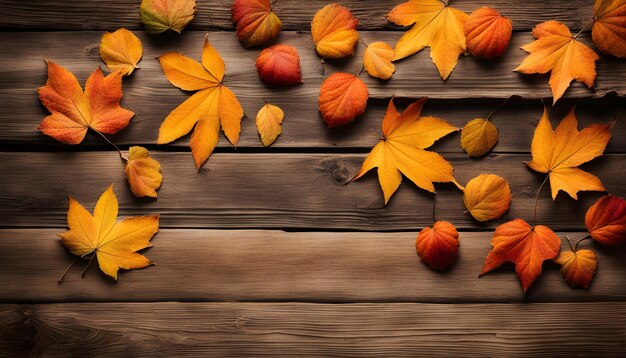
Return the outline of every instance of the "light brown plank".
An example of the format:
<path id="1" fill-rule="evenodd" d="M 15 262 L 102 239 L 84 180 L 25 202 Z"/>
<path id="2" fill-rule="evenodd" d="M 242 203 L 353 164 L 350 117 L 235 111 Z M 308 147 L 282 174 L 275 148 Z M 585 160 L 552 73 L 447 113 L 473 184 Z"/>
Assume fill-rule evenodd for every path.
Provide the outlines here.
<path id="1" fill-rule="evenodd" d="M 163 165 L 164 183 L 157 200 L 140 200 L 131 194 L 124 177 L 123 164 L 116 152 L 0 153 L 2 192 L 0 199 L 0 227 L 24 226 L 65 227 L 68 194 L 90 207 L 109 184 L 115 183 L 122 215 L 135 215 L 149 212 L 162 214 L 162 226 L 167 227 L 233 228 L 307 228 L 373 230 L 411 230 L 432 223 L 432 196 L 427 192 L 419 189 L 406 179 L 388 205 L 384 208 L 382 194 L 375 171 L 358 181 L 345 185 L 359 169 L 366 154 L 215 154 L 197 175 L 190 153 L 174 153 L 154 152 L 153 156 Z M 535 193 L 544 176 L 531 171 L 521 162 L 531 159 L 530 155 L 511 155 L 501 154 L 474 161 L 462 155 L 445 155 L 454 167 L 457 179 L 464 184 L 480 173 L 493 173 L 501 175 L 509 181 L 513 195 L 511 211 L 501 220 L 480 225 L 465 213 L 461 192 L 451 184 L 437 184 L 438 217 L 452 222 L 459 228 L 492 228 L 507 220 L 517 217 L 532 221 Z M 540 196 L 538 207 L 538 221 L 557 230 L 584 230 L 584 212 L 602 193 L 581 193 L 579 202 L 561 194 L 553 204 L 547 186 Z M 600 177 L 608 191 L 618 196 L 626 196 L 625 178 L 626 156 L 615 154 L 596 159 L 583 168 Z M 459 140 L 453 136 L 448 140 Z"/>
<path id="2" fill-rule="evenodd" d="M 607 248 L 587 242 L 580 247 L 592 248 L 599 256 L 599 269 L 589 291 L 569 288 L 561 276 L 556 263 L 544 263 L 544 272 L 524 296 L 513 267 L 508 265 L 479 279 L 478 275 L 490 247 L 492 232 L 462 232 L 458 262 L 444 273 L 433 272 L 421 263 L 415 252 L 416 231 L 391 233 L 351 232 L 290 232 L 259 230 L 161 230 L 153 240 L 153 247 L 144 252 L 156 265 L 145 269 L 120 273 L 118 284 L 108 279 L 93 265 L 82 280 L 80 276 L 87 260 L 74 266 L 60 285 L 56 282 L 67 266 L 75 259 L 55 235 L 64 230 L 58 229 L 0 229 L 0 248 L 4 258 L 0 262 L 0 275 L 4 281 L 0 288 L 0 300 L 6 302 L 131 301 L 278 301 L 351 302 L 524 302 L 619 301 L 626 300 L 626 289 L 622 282 L 626 273 L 625 248 Z M 583 237 L 585 233 L 568 233 L 573 240 Z"/>
<path id="3" fill-rule="evenodd" d="M 298 47 L 302 58 L 305 84 L 284 89 L 269 88 L 259 81 L 254 65 L 257 51 L 246 51 L 241 48 L 232 33 L 210 33 L 210 39 L 223 55 L 228 66 L 226 81 L 242 102 L 247 117 L 243 122 L 242 147 L 260 147 L 253 118 L 265 99 L 281 106 L 286 114 L 284 133 L 276 143 L 275 147 L 369 147 L 374 143 L 388 99 L 393 95 L 412 98 L 432 97 L 424 112 L 439 116 L 461 126 L 469 119 L 486 115 L 510 95 L 517 94 L 536 100 L 514 100 L 494 116 L 494 121 L 500 125 L 503 135 L 499 151 L 527 151 L 535 121 L 541 114 L 541 104 L 536 98 L 550 96 L 546 76 L 522 76 L 511 71 L 525 56 L 517 47 L 531 39 L 529 34 L 517 34 L 506 57 L 489 65 L 469 57 L 462 59 L 451 78 L 445 84 L 441 81 L 426 51 L 398 64 L 398 74 L 389 82 L 376 81 L 362 74 L 370 89 L 371 99 L 366 114 L 353 125 L 331 131 L 325 127 L 318 112 L 319 86 L 326 75 L 339 70 L 356 73 L 361 65 L 361 45 L 357 56 L 346 62 L 322 65 L 314 52 L 308 35 L 290 32 L 282 34 L 282 40 Z M 6 47 L 0 58 L 0 94 L 4 99 L 0 116 L 0 144 L 34 144 L 56 145 L 55 141 L 40 134 L 35 128 L 47 113 L 37 98 L 36 89 L 46 82 L 46 68 L 43 58 L 53 60 L 73 70 L 82 83 L 96 67 L 102 65 L 97 51 L 101 32 L 0 33 L 0 40 Z M 160 124 L 170 111 L 189 96 L 168 83 L 154 58 L 169 50 L 179 50 L 194 58 L 199 58 L 204 32 L 190 32 L 179 38 L 154 40 L 142 33 L 145 55 L 139 70 L 124 82 L 125 94 L 123 104 L 137 113 L 130 126 L 113 138 L 119 145 L 154 144 Z M 582 100 L 578 97 L 599 96 L 614 89 L 621 94 L 626 93 L 626 62 L 604 58 L 599 62 L 595 93 L 575 82 L 567 93 L 572 99 L 558 101 L 554 122 L 577 102 L 581 102 L 579 113 L 584 125 L 592 121 L 605 122 L 624 118 L 626 103 L 623 98 L 599 101 Z M 362 35 L 368 43 L 378 39 L 395 40 L 398 34 L 387 32 L 367 32 Z M 485 96 L 492 99 L 468 101 L 436 100 Z M 626 136 L 626 127 L 620 125 L 615 128 L 616 137 Z M 100 138 L 89 138 L 86 145 L 106 145 Z M 622 140 L 613 150 L 624 152 L 626 145 Z M 187 139 L 173 144 L 187 147 Z M 444 149 L 459 151 L 457 145 Z M 16 57 L 20 59 L 19 67 L 14 66 Z M 406 105 L 409 101 L 400 100 L 399 105 Z M 220 146 L 231 146 L 222 140 Z"/>
<path id="4" fill-rule="evenodd" d="M 509 356 L 522 357 L 621 356 L 626 354 L 626 333 L 623 326 L 626 309 L 626 303 L 577 304 L 573 303 L 521 305 L 487 304 L 444 305 L 438 304 L 359 304 L 337 305 L 293 303 L 173 303 L 129 304 L 118 303 L 94 304 L 0 305 L 0 355 L 55 356 L 81 355 L 151 357 L 156 355 L 175 356 L 265 357 L 286 356 L 310 357 L 329 356 L 343 357 L 356 356 L 430 357 L 441 356 Z"/>
<path id="5" fill-rule="evenodd" d="M 87 30 L 112 30 L 122 27 L 137 29 L 141 28 L 139 12 L 140 1 L 110 0 L 105 3 L 95 0 L 90 0 L 78 2 L 66 0 L 50 0 L 43 2 L 32 0 L 0 0 L 0 24 L 6 28 L 32 29 Z M 515 30 L 528 30 L 543 21 L 552 20 L 562 21 L 573 29 L 578 29 L 591 20 L 593 3 L 585 0 L 553 0 L 549 1 L 527 0 L 456 0 L 452 6 L 468 13 L 482 6 L 492 6 L 512 19 Z M 396 5 L 405 2 L 405 0 L 378 1 L 374 0 L 343 0 L 342 4 L 350 9 L 359 20 L 359 30 L 377 30 L 395 28 L 384 17 Z M 308 0 L 305 7 L 300 0 L 282 0 L 277 2 L 274 8 L 283 23 L 283 28 L 289 30 L 310 30 L 310 23 L 316 11 L 326 5 L 329 1 L 317 0 Z M 231 0 L 203 0 L 198 2 L 197 14 L 188 28 L 197 30 L 218 29 L 234 29 L 230 17 Z"/>

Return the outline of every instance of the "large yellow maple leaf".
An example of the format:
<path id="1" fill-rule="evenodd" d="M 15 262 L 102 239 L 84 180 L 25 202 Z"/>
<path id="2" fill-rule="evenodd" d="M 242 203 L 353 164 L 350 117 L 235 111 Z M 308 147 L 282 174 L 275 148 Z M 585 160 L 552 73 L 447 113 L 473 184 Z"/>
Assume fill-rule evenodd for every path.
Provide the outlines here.
<path id="1" fill-rule="evenodd" d="M 577 192 L 582 190 L 593 191 L 606 191 L 601 181 L 595 176 L 576 167 L 601 155 L 611 137 L 610 130 L 611 125 L 592 124 L 581 131 L 577 129 L 578 124 L 575 114 L 575 108 L 571 109 L 553 132 L 547 111 L 544 107 L 543 115 L 535 131 L 531 147 L 532 161 L 525 164 L 534 170 L 549 175 L 552 194 L 552 198 L 555 199 L 559 190 L 563 190 L 573 198 L 577 200 Z"/>
<path id="2" fill-rule="evenodd" d="M 387 19 L 396 25 L 405 26 L 414 25 L 400 39 L 396 45 L 394 60 L 398 60 L 407 57 L 420 51 L 427 46 L 431 47 L 430 55 L 439 72 L 442 79 L 446 80 L 457 64 L 459 55 L 466 51 L 466 41 L 464 33 L 464 25 L 470 15 L 451 7 L 439 0 L 411 0 L 397 6 L 387 15 Z"/>
<path id="3" fill-rule="evenodd" d="M 567 26 L 557 21 L 552 20 L 537 25 L 532 32 L 537 40 L 522 47 L 522 49 L 530 53 L 515 70 L 527 74 L 537 73 L 542 74 L 552 71 L 549 81 L 554 103 L 562 96 L 573 80 L 585 83 L 590 89 L 594 84 L 596 75 L 595 62 L 600 58 L 594 51 L 577 40 L 577 37 L 572 35 Z"/>
<path id="4" fill-rule="evenodd" d="M 205 37 L 201 64 L 177 52 L 170 52 L 158 57 L 163 71 L 169 82 L 173 85 L 185 91 L 198 91 L 171 112 L 161 125 L 157 142 L 159 144 L 169 143 L 187 134 L 195 127 L 191 140 L 191 149 L 198 170 L 209 157 L 217 144 L 219 137 L 220 125 L 229 141 L 234 145 L 238 143 L 241 127 L 241 120 L 243 116 L 243 110 L 235 95 L 222 83 L 225 72 L 225 65 L 222 58 Z"/>
<path id="5" fill-rule="evenodd" d="M 377 167 L 379 180 L 386 204 L 400 185 L 403 174 L 419 187 L 434 193 L 435 191 L 433 182 L 451 182 L 460 187 L 453 177 L 453 168 L 443 157 L 436 153 L 424 150 L 434 144 L 435 141 L 459 129 L 441 119 L 433 117 L 421 117 L 421 111 L 426 101 L 426 97 L 411 104 L 401 114 L 397 111 L 392 98 L 389 104 L 382 125 L 383 136 L 378 144 L 372 150 L 365 160 L 359 172 L 354 179 L 358 179 L 370 170 Z"/>
<path id="6" fill-rule="evenodd" d="M 69 196 L 69 207 L 67 216 L 69 231 L 59 235 L 65 245 L 72 254 L 83 257 L 94 254 L 100 268 L 105 274 L 117 280 L 119 268 L 128 270 L 147 267 L 152 264 L 150 260 L 136 251 L 138 251 L 151 246 L 150 241 L 158 230 L 160 216 L 156 215 L 128 218 L 120 222 L 116 221 L 118 213 L 118 202 L 111 185 L 100 197 L 95 207 L 93 215 L 86 210 L 80 203 Z"/>

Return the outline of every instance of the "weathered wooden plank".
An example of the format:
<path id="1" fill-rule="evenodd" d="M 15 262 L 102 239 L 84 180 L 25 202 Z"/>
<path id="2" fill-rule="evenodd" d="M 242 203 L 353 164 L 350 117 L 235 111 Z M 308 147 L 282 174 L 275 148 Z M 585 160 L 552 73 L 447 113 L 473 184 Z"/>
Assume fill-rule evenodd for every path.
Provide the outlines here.
<path id="1" fill-rule="evenodd" d="M 129 304 L 117 303 L 93 304 L 0 305 L 0 353 L 9 356 L 60 356 L 79 355 L 151 357 L 156 355 L 173 356 L 267 357 L 284 356 L 333 356 L 337 357 L 360 356 L 426 357 L 443 356 L 510 356 L 521 357 L 622 356 L 626 354 L 626 334 L 623 323 L 626 318 L 626 304 L 608 302 L 597 304 L 563 303 L 555 304 L 473 304 L 453 305 L 431 304 L 351 304 L 337 305 L 294 303 L 187 303 L 170 302 L 151 304 Z"/>
<path id="2" fill-rule="evenodd" d="M 33 0 L 0 0 L 0 23 L 4 28 L 31 29 L 86 30 L 112 30 L 122 27 L 133 29 L 140 29 L 139 0 L 110 0 L 105 3 L 95 0 L 77 2 L 68 0 L 49 0 L 44 2 Z M 547 2 L 535 0 L 455 0 L 453 6 L 468 13 L 482 6 L 492 6 L 513 20 L 514 30 L 528 30 L 543 21 L 552 20 L 562 21 L 573 29 L 579 29 L 592 19 L 593 3 L 587 0 L 552 0 Z M 384 17 L 392 8 L 406 0 L 377 1 L 373 0 L 343 0 L 342 4 L 350 9 L 359 20 L 359 30 L 395 29 Z M 281 19 L 285 30 L 310 30 L 310 23 L 316 11 L 326 5 L 329 1 L 317 0 L 309 0 L 303 8 L 301 0 L 280 0 L 273 7 Z M 198 1 L 197 13 L 189 28 L 197 30 L 218 29 L 234 30 L 230 17 L 230 8 L 233 0 L 220 0 L 206 1 Z"/>
<path id="3" fill-rule="evenodd" d="M 485 256 L 490 250 L 491 232 L 461 232 L 459 261 L 444 273 L 434 272 L 421 263 L 415 252 L 416 231 L 391 233 L 353 232 L 291 232 L 260 230 L 161 230 L 153 240 L 153 247 L 144 253 L 157 265 L 142 270 L 121 273 L 117 283 L 107 278 L 93 265 L 82 280 L 80 276 L 86 261 L 75 266 L 60 285 L 56 282 L 65 269 L 75 258 L 65 249 L 56 235 L 63 229 L 0 229 L 0 248 L 4 258 L 0 262 L 0 273 L 4 283 L 0 287 L 0 302 L 143 301 L 278 301 L 337 302 L 523 302 L 620 301 L 626 300 L 626 289 L 622 282 L 626 272 L 625 249 L 588 244 L 599 256 L 599 269 L 589 291 L 568 288 L 555 263 L 545 263 L 543 274 L 524 296 L 511 264 L 478 279 Z M 568 233 L 573 240 L 583 237 L 585 233 Z M 569 247 L 563 242 L 563 250 Z"/>
<path id="4" fill-rule="evenodd" d="M 103 190 L 113 182 L 119 197 L 122 216 L 150 213 L 162 213 L 162 227 L 241 228 L 307 228 L 377 230 L 415 229 L 432 223 L 432 196 L 406 180 L 385 208 L 375 171 L 358 181 L 345 185 L 359 169 L 366 154 L 214 154 L 198 175 L 190 153 L 172 153 L 154 152 L 153 156 L 161 162 L 165 179 L 157 200 L 140 200 L 131 194 L 124 177 L 123 164 L 116 152 L 0 153 L 2 191 L 0 195 L 0 227 L 27 226 L 66 226 L 67 194 L 91 207 Z M 501 221 L 479 224 L 466 214 L 461 192 L 451 184 L 437 184 L 438 218 L 451 221 L 460 228 L 492 228 L 509 219 L 516 217 L 532 220 L 535 193 L 544 176 L 529 170 L 521 161 L 530 160 L 530 155 L 492 155 L 482 160 L 473 160 L 457 154 L 444 156 L 454 165 L 457 178 L 462 184 L 481 173 L 496 173 L 508 179 L 514 195 L 510 212 Z M 554 204 L 546 187 L 540 197 L 538 208 L 539 222 L 558 230 L 584 230 L 584 212 L 602 193 L 582 193 L 578 202 L 561 193 Z M 626 196 L 625 178 L 626 156 L 615 154 L 596 159 L 583 168 L 601 178 L 608 191 L 616 195 Z"/>
<path id="5" fill-rule="evenodd" d="M 305 84 L 285 89 L 270 88 L 261 83 L 253 66 L 257 52 L 242 50 L 232 33 L 210 33 L 211 40 L 223 55 L 228 65 L 226 81 L 239 97 L 248 117 L 243 123 L 242 147 L 260 146 L 253 119 L 265 99 L 283 107 L 286 113 L 284 133 L 275 145 L 279 147 L 370 147 L 376 138 L 387 100 L 390 96 L 416 98 L 428 95 L 432 98 L 425 112 L 446 118 L 460 127 L 469 119 L 487 114 L 509 95 L 517 94 L 531 98 L 550 96 L 546 76 L 522 76 L 511 71 L 525 54 L 515 48 L 531 38 L 529 34 L 517 34 L 506 58 L 488 65 L 469 57 L 463 58 L 451 78 L 444 84 L 438 76 L 426 51 L 398 64 L 398 74 L 389 82 L 376 81 L 365 74 L 361 76 L 369 85 L 371 96 L 384 99 L 371 99 L 365 116 L 349 127 L 330 131 L 324 126 L 317 110 L 319 87 L 325 75 L 320 72 L 325 68 L 326 74 L 339 70 L 357 72 L 361 62 L 362 45 L 357 56 L 344 63 L 322 65 L 312 49 L 308 34 L 285 33 L 282 39 L 299 48 L 302 59 Z M 3 99 L 0 116 L 0 144 L 23 144 L 42 143 L 54 146 L 54 141 L 41 135 L 35 128 L 47 112 L 37 98 L 36 89 L 47 81 L 44 57 L 56 61 L 76 73 L 81 83 L 101 63 L 98 52 L 99 32 L 17 33 L 0 33 L 0 42 L 6 45 L 0 57 L 0 95 Z M 144 43 L 145 55 L 139 71 L 125 81 L 124 105 L 137 113 L 131 126 L 113 139 L 120 144 L 154 144 L 160 124 L 167 114 L 189 96 L 167 83 L 154 57 L 168 50 L 179 50 L 195 58 L 199 57 L 204 32 L 190 32 L 181 37 L 156 41 L 140 33 Z M 541 102 L 516 100 L 507 105 L 494 118 L 501 126 L 503 137 L 498 151 L 526 151 L 535 121 L 541 114 Z M 626 62 L 603 58 L 598 66 L 597 96 L 614 89 L 623 95 L 626 84 Z M 582 101 L 579 112 L 583 121 L 608 121 L 624 117 L 626 101 L 621 98 L 601 101 Z M 567 92 L 570 97 L 587 97 L 595 94 L 577 83 Z M 368 32 L 363 34 L 368 43 L 378 38 L 392 39 L 398 34 L 388 32 Z M 576 99 L 558 101 L 556 120 L 577 101 Z M 458 98 L 491 96 L 492 100 L 437 101 L 437 98 Z M 626 136 L 624 126 L 616 126 L 616 137 Z M 103 145 L 102 139 L 89 139 L 86 145 Z M 626 143 L 622 142 L 612 149 L 623 152 Z M 174 144 L 188 146 L 186 140 Z M 20 67 L 15 66 L 16 57 L 20 59 Z M 221 146 L 230 146 L 223 140 Z M 456 144 L 452 150 L 460 151 Z M 400 101 L 400 106 L 409 103 Z"/>

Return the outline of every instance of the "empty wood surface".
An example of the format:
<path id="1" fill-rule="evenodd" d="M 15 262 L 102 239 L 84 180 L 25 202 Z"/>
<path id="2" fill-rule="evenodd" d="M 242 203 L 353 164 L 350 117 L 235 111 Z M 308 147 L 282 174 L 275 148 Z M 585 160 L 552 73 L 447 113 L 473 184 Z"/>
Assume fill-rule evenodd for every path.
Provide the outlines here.
<path id="1" fill-rule="evenodd" d="M 109 0 L 105 2 L 97 0 L 85 0 L 78 2 L 63 0 L 0 0 L 0 23 L 3 28 L 81 30 L 114 30 L 120 27 L 135 29 L 142 29 L 139 13 L 140 0 Z M 502 14 L 511 18 L 515 30 L 528 30 L 540 23 L 549 20 L 563 21 L 571 30 L 580 29 L 593 19 L 593 3 L 588 0 L 552 0 L 548 1 L 528 0 L 455 0 L 452 5 L 456 8 L 469 13 L 483 6 L 489 6 L 499 10 Z M 394 28 L 384 17 L 396 6 L 409 0 L 364 1 L 360 0 L 342 0 L 341 4 L 349 8 L 359 20 L 359 30 L 376 30 Z M 278 0 L 274 6 L 274 10 L 283 22 L 283 29 L 308 31 L 313 17 L 317 11 L 330 2 L 325 0 Z M 233 0 L 197 0 L 197 14 L 188 28 L 196 30 L 223 29 L 234 30 L 230 10 Z"/>
<path id="2" fill-rule="evenodd" d="M 125 178 L 124 165 L 116 152 L 59 152 L 53 153 L 18 152 L 0 154 L 0 179 L 4 189 L 0 196 L 0 227 L 22 226 L 31 227 L 66 227 L 67 195 L 72 196 L 91 209 L 107 186 L 113 183 L 120 202 L 120 214 L 125 215 L 142 215 L 148 213 L 161 213 L 161 227 L 320 229 L 381 230 L 412 230 L 432 224 L 433 195 L 415 186 L 407 178 L 386 207 L 375 170 L 357 181 L 348 183 L 356 174 L 366 154 L 273 153 L 269 154 L 242 153 L 214 154 L 202 170 L 197 173 L 190 153 L 153 152 L 152 156 L 162 164 L 164 181 L 157 200 L 136 198 L 131 193 Z M 451 154 L 445 156 L 455 168 L 455 176 L 462 185 L 482 173 L 495 173 L 507 179 L 513 194 L 511 210 L 503 219 L 480 224 L 466 214 L 461 191 L 451 184 L 437 184 L 437 219 L 450 221 L 459 228 L 487 230 L 518 216 L 532 222 L 535 194 L 545 175 L 531 170 L 522 163 L 531 159 L 529 154 L 494 154 L 479 160 L 473 160 L 462 154 Z M 539 197 L 537 214 L 538 223 L 547 225 L 556 230 L 584 230 L 584 213 L 604 193 L 596 192 L 581 193 L 578 202 L 561 193 L 554 203 L 547 185 Z M 609 193 L 620 196 L 626 196 L 623 174 L 626 169 L 626 155 L 612 154 L 598 158 L 582 167 L 601 179 Z"/>
<path id="3" fill-rule="evenodd" d="M 415 242 L 418 231 L 391 233 L 353 232 L 292 232 L 261 230 L 161 230 L 152 241 L 153 247 L 143 252 L 157 265 L 143 269 L 121 273 L 117 283 L 107 278 L 93 265 L 82 280 L 80 276 L 88 260 L 74 266 L 60 285 L 57 281 L 67 266 L 75 260 L 57 236 L 64 229 L 1 229 L 0 234 L 0 252 L 12 253 L 0 260 L 0 277 L 4 278 L 0 290 L 0 302 L 147 301 L 294 301 L 317 302 L 538 302 L 623 301 L 626 297 L 623 276 L 626 271 L 625 249 L 604 247 L 587 242 L 580 246 L 593 249 L 599 257 L 599 268 L 590 290 L 570 289 L 560 275 L 558 265 L 546 261 L 543 273 L 524 296 L 513 266 L 509 264 L 478 279 L 485 258 L 491 247 L 492 232 L 460 232 L 459 260 L 445 273 L 434 272 L 421 263 L 415 252 Z M 568 233 L 573 241 L 584 237 L 585 233 Z M 565 233 L 559 233 L 566 251 Z"/>
<path id="4" fill-rule="evenodd" d="M 7 327 L 0 335 L 0 355 L 63 356 L 70 352 L 77 356 L 87 355 L 148 357 L 159 356 L 196 356 L 257 357 L 294 356 L 315 357 L 382 356 L 405 357 L 463 356 L 530 357 L 546 356 L 555 357 L 587 356 L 618 357 L 626 354 L 626 333 L 623 323 L 626 318 L 626 304 L 606 302 L 594 304 L 568 303 L 526 305 L 522 304 L 344 304 L 340 305 L 293 303 L 166 303 L 108 303 L 92 304 L 0 305 L 0 326 Z"/>

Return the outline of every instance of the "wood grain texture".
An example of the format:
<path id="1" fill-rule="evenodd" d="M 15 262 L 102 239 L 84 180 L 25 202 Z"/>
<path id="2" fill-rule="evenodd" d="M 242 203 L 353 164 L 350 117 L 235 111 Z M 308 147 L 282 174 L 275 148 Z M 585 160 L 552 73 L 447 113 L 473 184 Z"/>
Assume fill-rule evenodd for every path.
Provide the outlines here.
<path id="1" fill-rule="evenodd" d="M 153 152 L 152 156 L 161 162 L 165 179 L 157 200 L 136 199 L 131 193 L 124 177 L 123 164 L 116 152 L 0 153 L 0 180 L 3 184 L 0 196 L 0 227 L 31 226 L 66 227 L 67 194 L 91 208 L 103 190 L 113 182 L 120 201 L 121 215 L 143 215 L 147 213 L 161 213 L 163 227 L 236 228 L 308 228 L 370 230 L 412 230 L 432 223 L 432 196 L 405 179 L 399 190 L 385 208 L 375 170 L 359 180 L 346 185 L 359 169 L 366 154 L 252 154 L 214 154 L 198 175 L 190 153 Z M 463 184 L 481 173 L 493 173 L 506 177 L 514 194 L 510 212 L 501 220 L 480 225 L 465 213 L 461 192 L 451 184 L 437 184 L 438 218 L 450 221 L 460 228 L 489 229 L 517 216 L 532 221 L 535 192 L 544 178 L 521 163 L 531 159 L 530 155 L 495 154 L 481 160 L 468 159 L 464 154 L 445 155 L 454 167 L 457 180 Z M 548 225 L 555 230 L 584 230 L 584 214 L 589 206 L 603 194 L 596 192 L 581 193 L 578 202 L 561 193 L 553 203 L 547 186 L 540 196 L 538 207 L 539 223 Z M 616 174 L 626 171 L 626 155 L 616 154 L 597 158 L 583 168 L 600 177 L 609 192 L 622 197 L 626 196 L 625 176 Z M 453 136 L 448 140 L 459 140 Z"/>
<path id="2" fill-rule="evenodd" d="M 139 10 L 140 0 L 110 0 L 104 3 L 97 0 L 86 0 L 78 2 L 69 0 L 48 0 L 44 2 L 35 0 L 0 0 L 0 23 L 2 27 L 14 29 L 111 30 L 121 27 L 132 29 L 141 29 Z M 553 0 L 549 1 L 529 0 L 456 0 L 452 6 L 469 13 L 483 6 L 491 6 L 512 19 L 514 30 L 528 30 L 543 21 L 552 20 L 562 21 L 572 29 L 579 29 L 592 19 L 593 2 L 586 0 Z M 385 15 L 395 6 L 407 0 L 342 0 L 342 4 L 350 9 L 359 20 L 359 30 L 401 29 L 394 26 L 385 19 Z M 310 23 L 316 11 L 329 3 L 324 0 L 309 0 L 304 7 L 301 0 L 281 0 L 273 7 L 283 23 L 283 28 L 287 30 L 310 30 Z M 197 4 L 197 13 L 189 28 L 197 30 L 234 29 L 230 17 L 231 0 L 199 0 Z"/>
<path id="3" fill-rule="evenodd" d="M 516 48 L 531 40 L 529 34 L 516 34 L 512 45 L 504 59 L 487 63 L 469 57 L 463 58 L 450 79 L 445 83 L 441 81 L 426 50 L 398 64 L 398 72 L 390 82 L 384 82 L 360 75 L 368 84 L 371 96 L 366 114 L 350 126 L 330 131 L 325 127 L 318 112 L 319 87 L 327 74 L 340 70 L 356 73 L 361 65 L 362 45 L 355 57 L 346 62 L 322 64 L 312 48 L 309 35 L 283 32 L 281 40 L 297 47 L 301 56 L 305 84 L 299 86 L 284 88 L 271 88 L 262 84 L 253 65 L 258 51 L 243 50 L 232 33 L 219 32 L 210 34 L 210 38 L 227 62 L 226 84 L 238 95 L 248 118 L 243 121 L 242 147 L 261 147 L 253 118 L 265 99 L 282 107 L 286 114 L 284 131 L 274 147 L 370 147 L 376 140 L 388 98 L 392 96 L 412 98 L 431 97 L 425 113 L 439 116 L 461 126 L 470 119 L 486 115 L 510 95 L 517 94 L 536 100 L 514 100 L 493 117 L 501 128 L 503 137 L 497 150 L 507 152 L 527 151 L 534 126 L 542 111 L 538 98 L 550 96 L 546 76 L 524 76 L 511 71 L 524 58 L 524 52 Z M 35 128 L 48 111 L 39 103 L 36 90 L 46 82 L 46 65 L 42 59 L 47 58 L 65 66 L 76 74 L 81 84 L 96 67 L 102 65 L 98 51 L 101 32 L 75 32 L 19 33 L 0 33 L 0 42 L 6 46 L 0 57 L 0 94 L 4 100 L 0 107 L 0 145 L 29 144 L 53 146 L 57 142 L 40 134 Z M 168 83 L 154 57 L 170 50 L 178 50 L 194 58 L 199 59 L 204 32 L 189 32 L 178 38 L 156 40 L 138 32 L 143 41 L 145 54 L 140 69 L 124 81 L 124 105 L 136 112 L 132 124 L 113 139 L 120 145 L 155 144 L 160 124 L 169 112 L 189 96 Z M 577 102 L 581 102 L 579 112 L 583 125 L 593 121 L 607 122 L 625 117 L 626 99 L 613 97 L 598 101 L 585 100 L 579 97 L 600 96 L 613 90 L 620 94 L 626 93 L 626 62 L 605 58 L 599 62 L 595 93 L 575 82 L 565 95 L 573 98 L 560 100 L 556 105 L 555 122 Z M 394 32 L 364 32 L 363 36 L 368 43 L 380 38 L 391 40 L 398 36 Z M 105 145 L 101 139 L 88 138 L 86 145 Z M 626 126 L 618 125 L 615 129 L 616 136 L 625 136 Z M 626 145 L 622 140 L 612 149 L 623 152 Z M 481 100 L 448 100 L 462 97 L 489 98 Z M 173 145 L 187 147 L 186 139 L 177 142 Z M 460 151 L 459 145 L 443 149 Z M 408 105 L 408 100 L 399 100 L 399 106 Z M 15 58 L 20 58 L 20 66 L 15 66 Z M 221 141 L 220 146 L 229 147 L 226 141 Z"/>
<path id="4" fill-rule="evenodd" d="M 524 297 L 519 281 L 511 264 L 478 279 L 484 259 L 489 251 L 492 232 L 461 232 L 459 259 L 446 273 L 434 272 L 421 263 L 415 251 L 415 241 L 418 231 L 393 233 L 343 232 L 291 232 L 260 230 L 161 230 L 152 241 L 154 246 L 143 253 L 157 265 L 140 270 L 122 272 L 117 283 L 110 280 L 93 265 L 82 280 L 80 275 L 87 261 L 82 262 L 73 267 L 60 285 L 56 282 L 67 266 L 75 259 L 55 235 L 64 231 L 57 229 L 0 229 L 0 251 L 4 256 L 0 263 L 0 276 L 4 279 L 0 289 L 0 302 L 144 301 L 292 301 L 319 302 L 525 302 L 620 301 L 626 300 L 626 289 L 622 282 L 626 273 L 625 248 L 609 248 L 587 242 L 581 246 L 595 251 L 599 258 L 599 269 L 589 291 L 569 288 L 561 276 L 556 264 L 546 261 L 543 273 Z M 585 233 L 568 233 L 573 240 L 583 237 Z"/>
<path id="5" fill-rule="evenodd" d="M 589 356 L 616 357 L 626 355 L 626 332 L 622 323 L 626 318 L 626 303 L 606 303 L 591 304 L 569 303 L 521 305 L 517 304 L 466 304 L 452 305 L 430 304 L 347 304 L 341 305 L 286 303 L 171 303 L 153 304 L 125 304 L 121 303 L 87 304 L 0 305 L 0 354 L 38 356 L 131 356 L 135 357 L 174 356 L 264 357 L 287 356 L 320 357 L 379 356 L 410 357 L 461 356 L 465 357 L 504 356 L 527 357 L 547 356 L 554 357 Z"/>

